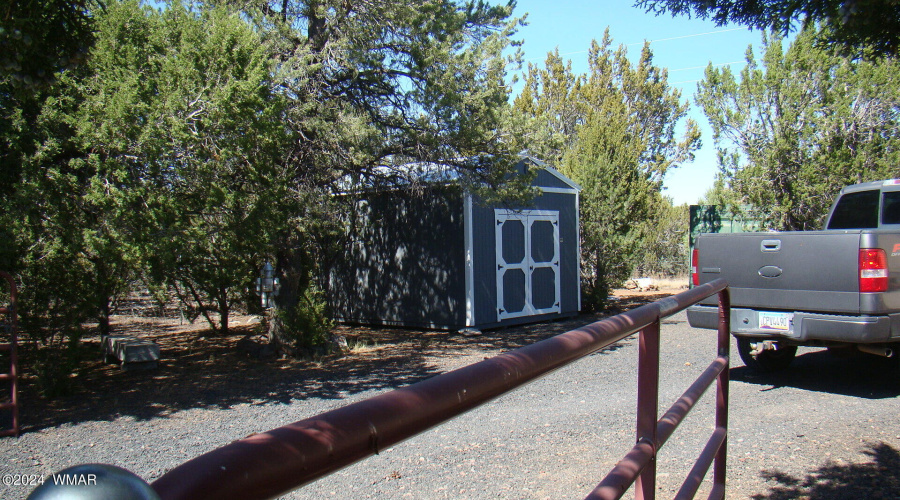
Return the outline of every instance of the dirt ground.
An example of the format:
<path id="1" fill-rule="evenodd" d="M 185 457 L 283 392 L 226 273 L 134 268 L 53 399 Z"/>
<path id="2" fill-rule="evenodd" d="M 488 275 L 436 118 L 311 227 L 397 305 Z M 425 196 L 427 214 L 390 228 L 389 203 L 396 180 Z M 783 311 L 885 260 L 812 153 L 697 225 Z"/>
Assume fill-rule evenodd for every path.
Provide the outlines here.
<path id="1" fill-rule="evenodd" d="M 257 359 L 237 346 L 260 336 L 257 317 L 235 316 L 229 336 L 215 335 L 201 319 L 192 324 L 175 313 L 162 318 L 137 303 L 114 321 L 114 331 L 153 340 L 162 347 L 162 361 L 156 370 L 124 371 L 101 360 L 99 337 L 87 337 L 84 342 L 89 359 L 73 378 L 75 393 L 64 398 L 38 398 L 26 359 L 22 406 L 23 438 L 0 442 L 15 471 L 52 471 L 87 461 L 118 463 L 152 481 L 173 465 L 205 451 L 206 440 L 227 436 L 227 441 L 279 425 L 340 406 L 356 397 L 415 382 L 578 327 L 606 316 L 663 298 L 686 289 L 682 282 L 659 283 L 656 287 L 616 289 L 612 309 L 606 314 L 584 315 L 564 320 L 484 332 L 476 337 L 451 332 L 341 326 L 337 332 L 347 338 L 351 352 L 314 359 Z M 733 412 L 729 431 L 729 497 L 780 500 L 791 498 L 899 498 L 896 405 L 900 387 L 882 379 L 878 366 L 863 359 L 835 359 L 823 350 L 798 356 L 796 369 L 769 378 L 750 372 L 736 359 L 731 371 Z M 633 424 L 618 417 L 630 413 L 634 395 L 622 396 L 633 384 L 607 384 L 636 374 L 636 342 L 627 339 L 608 352 L 616 352 L 615 363 L 602 362 L 604 352 L 583 361 L 598 360 L 591 370 L 560 371 L 539 381 L 558 407 L 540 407 L 529 391 L 515 393 L 491 411 L 508 410 L 503 418 L 483 418 L 477 429 L 485 432 L 484 447 L 465 455 L 433 460 L 439 479 L 432 478 L 419 455 L 442 455 L 443 437 L 410 445 L 410 451 L 381 463 L 373 477 L 405 478 L 430 492 L 468 463 L 503 464 L 500 445 L 488 446 L 511 429 L 529 429 L 507 444 L 518 455 L 532 457 L 551 438 L 573 438 L 581 447 L 589 434 L 590 447 L 610 451 L 609 460 L 616 460 L 632 438 Z M 702 369 L 699 351 L 682 347 L 710 340 L 689 328 L 683 314 L 664 322 L 670 335 L 663 360 L 668 369 L 663 387 L 671 400 L 684 389 L 678 382 Z M 666 449 L 666 472 L 660 475 L 661 487 L 677 486 L 708 434 L 707 420 L 691 417 Z M 594 456 L 575 446 L 562 448 L 560 461 L 543 460 L 540 467 L 571 479 L 569 471 L 583 464 L 590 471 L 607 471 Z M 594 381 L 587 394 L 615 394 L 622 406 L 604 413 L 591 410 L 581 414 L 582 395 L 569 388 Z M 324 482 L 305 498 L 323 498 L 355 483 L 379 494 L 396 483 L 371 484 L 349 472 L 350 483 Z M 460 434 L 456 439 L 468 447 L 475 441 Z M 525 470 L 521 480 L 543 480 Z M 559 491 L 588 491 L 569 484 Z M 434 493 L 420 498 L 453 498 Z M 504 498 L 545 498 L 526 494 Z M 478 467 L 486 478 L 493 469 Z M 370 498 L 351 494 L 343 498 Z M 558 417 L 551 430 L 544 428 Z M 441 432 L 454 433 L 452 425 Z"/>
<path id="2" fill-rule="evenodd" d="M 334 332 L 347 338 L 350 353 L 323 356 L 317 359 L 260 359 L 239 348 L 241 342 L 264 342 L 257 316 L 232 316 L 229 335 L 216 335 L 202 318 L 191 322 L 170 311 L 166 317 L 157 317 L 146 303 L 139 300 L 120 308 L 130 314 L 112 316 L 113 333 L 129 334 L 158 343 L 161 349 L 161 361 L 158 368 L 148 371 L 124 371 L 102 359 L 99 334 L 83 338 L 86 361 L 72 377 L 72 395 L 48 399 L 38 395 L 35 377 L 28 364 L 29 345 L 21 348 L 20 418 L 25 432 L 93 419 L 112 419 L 125 411 L 140 418 L 166 416 L 183 409 L 198 407 L 226 407 L 244 402 L 266 401 L 300 396 L 283 390 L 299 377 L 317 381 L 304 390 L 321 394 L 338 391 L 330 384 L 347 376 L 381 385 L 384 374 L 391 373 L 396 384 L 411 383 L 461 365 L 481 360 L 486 352 L 500 352 L 516 348 L 597 320 L 607 314 L 582 315 L 568 320 L 509 328 L 475 337 L 466 337 L 454 332 L 353 326 L 338 326 Z M 646 290 L 630 287 L 614 291 L 612 314 L 677 293 L 687 287 L 677 283 L 660 282 Z"/>

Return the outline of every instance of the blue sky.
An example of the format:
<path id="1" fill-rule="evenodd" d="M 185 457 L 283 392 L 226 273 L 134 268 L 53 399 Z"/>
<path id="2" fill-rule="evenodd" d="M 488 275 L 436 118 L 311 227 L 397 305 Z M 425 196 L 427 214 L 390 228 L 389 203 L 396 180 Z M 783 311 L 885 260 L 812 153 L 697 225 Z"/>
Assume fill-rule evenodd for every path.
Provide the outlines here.
<path id="1" fill-rule="evenodd" d="M 670 172 L 665 179 L 665 195 L 672 197 L 676 204 L 696 202 L 712 184 L 717 170 L 714 144 L 706 118 L 693 102 L 693 94 L 707 64 L 728 65 L 737 73 L 744 65 L 744 57 L 747 46 L 753 44 L 755 53 L 759 54 L 761 34 L 737 25 L 718 27 L 712 22 L 667 15 L 655 16 L 633 6 L 633 0 L 606 0 L 590 2 L 575 2 L 539 0 L 518 0 L 515 16 L 527 15 L 528 26 L 521 28 L 516 38 L 524 41 L 522 48 L 526 62 L 542 65 L 547 53 L 557 48 L 563 57 L 572 61 L 573 72 L 584 73 L 587 69 L 587 51 L 593 39 L 601 39 L 605 29 L 609 27 L 614 46 L 626 45 L 630 55 L 637 57 L 645 40 L 651 41 L 655 65 L 669 69 L 669 83 L 682 90 L 682 99 L 689 100 L 692 108 L 688 115 L 701 125 L 703 146 L 694 162 Z"/>

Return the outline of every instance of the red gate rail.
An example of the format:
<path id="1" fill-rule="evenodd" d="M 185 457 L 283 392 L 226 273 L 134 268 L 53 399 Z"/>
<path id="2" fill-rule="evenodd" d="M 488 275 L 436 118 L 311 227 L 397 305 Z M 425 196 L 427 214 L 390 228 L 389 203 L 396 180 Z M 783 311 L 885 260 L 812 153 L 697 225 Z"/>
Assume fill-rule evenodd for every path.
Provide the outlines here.
<path id="1" fill-rule="evenodd" d="M 11 428 L 0 430 L 0 436 L 18 436 L 20 432 L 18 392 L 18 371 L 17 350 L 18 322 L 17 318 L 18 292 L 14 278 L 8 273 L 0 271 L 0 278 L 7 280 L 9 287 L 10 301 L 8 307 L 0 307 L 0 315 L 6 316 L 5 327 L 9 334 L 9 342 L 0 342 L 0 351 L 9 351 L 10 372 L 0 373 L 0 382 L 8 382 L 9 392 L 9 402 L 0 402 L 0 412 L 10 411 L 11 415 Z"/>
<path id="2" fill-rule="evenodd" d="M 659 350 L 660 342 L 659 322 L 649 325 L 640 331 L 637 433 L 637 444 L 614 468 L 585 500 L 619 499 L 632 484 L 637 483 L 636 499 L 654 499 L 656 487 L 656 455 L 694 405 L 713 382 L 717 382 L 715 429 L 675 498 L 687 499 L 694 497 L 711 465 L 715 462 L 713 486 L 708 499 L 723 499 L 725 493 L 730 341 L 730 301 L 727 288 L 720 288 L 719 294 L 718 355 L 704 372 L 661 418 L 657 420 Z M 716 280 L 712 284 L 719 288 L 721 280 Z"/>
<path id="3" fill-rule="evenodd" d="M 711 462 L 715 460 L 713 499 L 724 496 L 728 374 L 728 298 L 726 281 L 716 280 L 679 294 L 412 385 L 228 444 L 175 467 L 151 484 L 162 499 L 262 499 L 276 497 L 401 442 L 615 342 L 641 330 L 638 405 L 638 444 L 587 498 L 619 498 L 634 481 L 638 480 L 637 498 L 654 498 L 656 452 L 713 380 L 718 380 L 716 430 L 677 498 L 693 496 Z M 656 418 L 658 390 L 659 321 L 715 293 L 719 293 L 720 315 L 718 358 L 658 422 Z"/>

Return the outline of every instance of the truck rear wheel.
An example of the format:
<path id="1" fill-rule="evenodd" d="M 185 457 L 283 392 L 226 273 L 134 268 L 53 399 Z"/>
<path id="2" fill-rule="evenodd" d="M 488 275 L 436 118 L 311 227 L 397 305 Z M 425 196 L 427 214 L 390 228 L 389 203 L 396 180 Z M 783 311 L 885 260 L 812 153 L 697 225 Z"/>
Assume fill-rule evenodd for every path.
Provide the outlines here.
<path id="1" fill-rule="evenodd" d="M 776 349 L 765 349 L 753 355 L 754 349 L 752 344 L 757 343 L 745 338 L 738 337 L 737 342 L 739 355 L 746 366 L 755 371 L 768 373 L 782 370 L 788 367 L 796 355 L 797 350 L 797 346 L 780 346 Z"/>

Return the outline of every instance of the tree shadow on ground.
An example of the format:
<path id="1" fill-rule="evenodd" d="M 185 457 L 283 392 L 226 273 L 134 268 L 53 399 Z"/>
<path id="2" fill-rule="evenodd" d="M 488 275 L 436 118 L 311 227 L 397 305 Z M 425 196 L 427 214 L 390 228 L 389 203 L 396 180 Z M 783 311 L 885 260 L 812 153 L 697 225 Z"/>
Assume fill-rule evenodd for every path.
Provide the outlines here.
<path id="1" fill-rule="evenodd" d="M 857 464 L 842 464 L 830 462 L 809 473 L 803 478 L 797 478 L 772 469 L 761 472 L 762 477 L 778 483 L 768 493 L 753 495 L 754 500 L 825 499 L 833 500 L 886 499 L 900 498 L 900 453 L 888 444 L 882 443 L 870 444 L 863 453 L 873 458 L 869 462 Z"/>
<path id="2" fill-rule="evenodd" d="M 772 373 L 758 373 L 743 366 L 731 368 L 731 380 L 772 387 L 766 390 L 776 390 L 783 387 L 791 387 L 811 391 L 828 393 L 870 399 L 894 398 L 900 395 L 900 374 L 895 361 L 868 354 L 858 353 L 847 356 L 837 356 L 825 350 L 817 350 L 798 355 L 787 369 Z"/>
<path id="3" fill-rule="evenodd" d="M 256 359 L 236 347 L 241 340 L 254 334 L 252 327 L 237 327 L 228 336 L 215 336 L 208 330 L 185 333 L 166 327 L 155 328 L 125 323 L 116 332 L 135 334 L 155 342 L 161 346 L 161 361 L 157 369 L 123 372 L 117 365 L 104 363 L 101 358 L 99 337 L 86 339 L 83 346 L 93 360 L 83 364 L 77 379 L 75 393 L 66 397 L 51 399 L 39 398 L 34 384 L 25 384 L 21 400 L 21 418 L 26 432 L 63 424 L 130 416 L 139 420 L 166 417 L 176 412 L 193 408 L 227 408 L 241 404 L 285 403 L 309 398 L 340 399 L 354 393 L 410 384 L 440 373 L 440 368 L 429 363 L 423 343 L 433 341 L 436 332 L 405 332 L 398 330 L 372 331 L 355 351 L 346 356 L 324 356 L 317 359 Z"/>
<path id="4" fill-rule="evenodd" d="M 21 392 L 21 418 L 24 433 L 70 423 L 111 420 L 127 416 L 141 420 L 164 418 L 177 412 L 194 408 L 227 408 L 241 404 L 286 403 L 310 398 L 339 400 L 360 392 L 401 387 L 582 326 L 601 319 L 610 314 L 587 314 L 564 320 L 493 330 L 471 337 L 444 331 L 427 331 L 390 328 L 340 327 L 337 333 L 345 335 L 354 349 L 346 356 L 328 356 L 315 360 L 280 359 L 262 360 L 249 356 L 237 348 L 239 341 L 254 335 L 255 325 L 237 325 L 228 336 L 214 335 L 210 330 L 196 329 L 187 331 L 176 321 L 161 323 L 142 318 L 126 317 L 115 325 L 114 332 L 136 335 L 155 342 L 162 348 L 159 368 L 143 371 L 125 371 L 102 360 L 99 337 L 85 338 L 84 347 L 90 358 L 80 369 L 75 381 L 75 393 L 66 397 L 47 399 L 38 396 L 34 378 L 27 375 L 27 365 L 22 371 L 26 374 Z M 655 295 L 618 303 L 618 309 L 628 309 L 660 298 Z M 599 352 L 612 352 L 625 344 L 619 342 Z"/>

